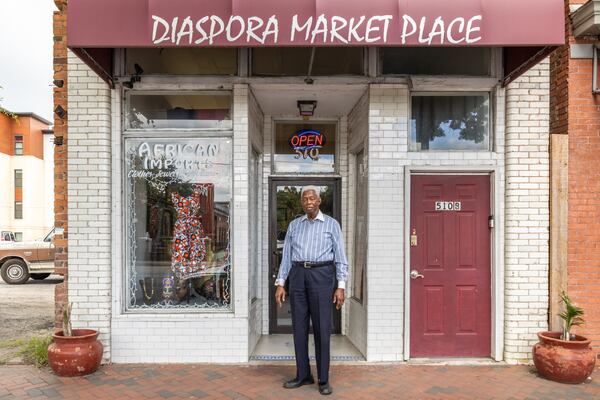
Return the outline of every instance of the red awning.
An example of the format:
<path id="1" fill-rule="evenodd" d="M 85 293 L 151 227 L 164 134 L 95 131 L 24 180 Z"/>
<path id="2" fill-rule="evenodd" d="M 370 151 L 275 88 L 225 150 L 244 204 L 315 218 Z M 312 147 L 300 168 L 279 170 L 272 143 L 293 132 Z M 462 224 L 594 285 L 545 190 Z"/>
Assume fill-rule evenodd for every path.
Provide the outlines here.
<path id="1" fill-rule="evenodd" d="M 111 74 L 105 49 L 136 47 L 200 47 L 313 46 L 482 46 L 535 48 L 534 55 L 543 47 L 562 45 L 564 41 L 564 0 L 307 0 L 70 0 L 68 5 L 67 44 L 98 71 L 103 69 L 107 75 Z M 102 54 L 102 61 L 91 53 Z"/>

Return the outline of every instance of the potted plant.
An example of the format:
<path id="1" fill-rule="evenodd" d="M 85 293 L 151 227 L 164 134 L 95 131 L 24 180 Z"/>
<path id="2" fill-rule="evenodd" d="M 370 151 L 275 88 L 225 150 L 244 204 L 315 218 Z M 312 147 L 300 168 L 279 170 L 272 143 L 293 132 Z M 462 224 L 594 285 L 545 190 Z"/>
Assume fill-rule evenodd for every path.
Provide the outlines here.
<path id="1" fill-rule="evenodd" d="M 564 383 L 583 383 L 594 371 L 596 355 L 590 345 L 590 340 L 582 336 L 571 333 L 571 327 L 584 324 L 583 309 L 573 304 L 564 290 L 561 294 L 561 300 L 566 308 L 559 315 L 564 322 L 563 332 L 538 332 L 539 342 L 533 346 L 533 358 L 535 366 L 540 375 L 551 380 Z"/>
<path id="2" fill-rule="evenodd" d="M 83 376 L 95 372 L 98 368 L 101 362 L 103 351 L 103 345 L 97 340 L 99 332 L 92 329 L 71 329 L 71 311 L 72 305 L 69 304 L 63 308 L 63 330 L 56 332 L 53 336 L 53 341 L 48 348 L 48 362 L 52 369 L 57 375 L 65 377 Z"/>

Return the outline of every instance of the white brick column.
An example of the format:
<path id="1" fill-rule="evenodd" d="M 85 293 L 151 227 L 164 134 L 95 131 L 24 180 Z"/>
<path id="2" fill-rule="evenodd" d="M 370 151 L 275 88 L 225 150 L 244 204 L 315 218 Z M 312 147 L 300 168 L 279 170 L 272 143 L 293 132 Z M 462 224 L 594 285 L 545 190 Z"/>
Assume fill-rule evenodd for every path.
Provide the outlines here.
<path id="1" fill-rule="evenodd" d="M 100 331 L 100 339 L 104 346 L 104 362 L 110 359 L 111 344 L 110 331 L 111 301 L 111 147 L 110 143 L 111 121 L 110 113 L 111 107 L 110 88 L 95 73 L 71 52 L 68 54 L 68 86 L 69 104 L 68 125 L 69 129 L 68 148 L 68 222 L 69 229 L 68 244 L 68 300 L 73 303 L 72 316 L 73 328 L 92 328 Z"/>
<path id="2" fill-rule="evenodd" d="M 234 98 L 233 115 L 234 119 L 233 158 L 233 222 L 231 234 L 233 249 L 234 309 L 236 317 L 248 318 L 248 310 L 249 254 L 249 214 L 248 165 L 250 145 L 248 123 L 248 99 L 249 93 L 248 86 L 244 84 L 234 86 Z"/>
<path id="3" fill-rule="evenodd" d="M 549 64 L 546 59 L 507 87 L 506 94 L 506 184 L 505 326 L 505 360 L 510 363 L 527 362 L 531 356 L 531 346 L 537 341 L 536 332 L 547 329 L 549 248 L 549 91 Z"/>
<path id="4" fill-rule="evenodd" d="M 398 159 L 398 155 L 407 152 L 407 143 L 399 138 L 406 135 L 407 129 L 408 91 L 405 85 L 376 85 L 370 86 L 368 160 L 368 176 L 369 198 L 368 232 L 369 240 L 367 270 L 367 361 L 401 361 L 403 357 L 404 294 L 403 271 L 403 263 L 404 255 L 402 243 L 404 224 L 404 172 L 403 161 Z"/>

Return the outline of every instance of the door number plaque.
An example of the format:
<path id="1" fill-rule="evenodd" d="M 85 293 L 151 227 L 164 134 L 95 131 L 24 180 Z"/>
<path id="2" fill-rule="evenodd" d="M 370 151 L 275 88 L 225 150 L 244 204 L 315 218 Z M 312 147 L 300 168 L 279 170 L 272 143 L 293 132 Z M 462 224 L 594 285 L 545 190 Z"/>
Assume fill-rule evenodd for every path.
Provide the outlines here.
<path id="1" fill-rule="evenodd" d="M 460 211 L 461 209 L 461 202 L 440 201 L 436 201 L 435 204 L 435 210 L 438 211 Z"/>

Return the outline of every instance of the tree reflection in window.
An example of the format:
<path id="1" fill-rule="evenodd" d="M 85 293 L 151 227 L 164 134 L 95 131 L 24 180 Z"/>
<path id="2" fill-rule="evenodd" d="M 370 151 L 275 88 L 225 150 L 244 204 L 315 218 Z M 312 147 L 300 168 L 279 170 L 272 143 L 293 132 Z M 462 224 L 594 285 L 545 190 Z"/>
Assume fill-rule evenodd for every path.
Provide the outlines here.
<path id="1" fill-rule="evenodd" d="M 431 96 L 413 95 L 412 100 L 411 137 L 411 150 L 489 150 L 489 94 L 481 95 L 459 95 Z"/>

